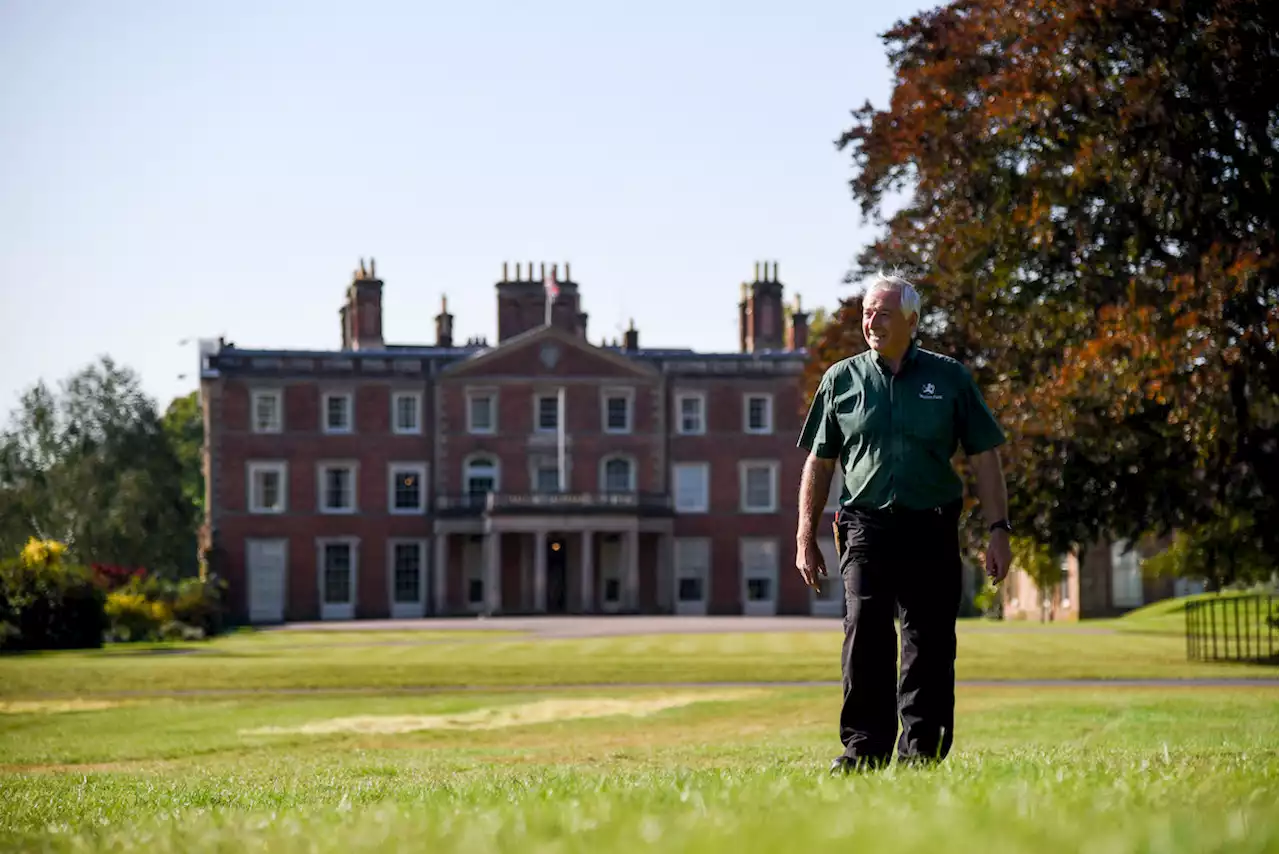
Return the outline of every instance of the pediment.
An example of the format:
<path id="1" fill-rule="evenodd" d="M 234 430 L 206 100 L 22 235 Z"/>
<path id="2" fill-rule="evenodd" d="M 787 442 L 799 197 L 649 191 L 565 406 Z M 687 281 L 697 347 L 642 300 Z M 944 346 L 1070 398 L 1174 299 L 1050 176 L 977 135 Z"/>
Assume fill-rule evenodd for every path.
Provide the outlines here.
<path id="1" fill-rule="evenodd" d="M 513 376 L 536 378 L 547 377 L 654 378 L 658 372 L 650 365 L 617 353 L 594 346 L 584 339 L 555 327 L 540 327 L 512 338 L 495 347 L 449 366 L 443 373 L 442 377 Z"/>

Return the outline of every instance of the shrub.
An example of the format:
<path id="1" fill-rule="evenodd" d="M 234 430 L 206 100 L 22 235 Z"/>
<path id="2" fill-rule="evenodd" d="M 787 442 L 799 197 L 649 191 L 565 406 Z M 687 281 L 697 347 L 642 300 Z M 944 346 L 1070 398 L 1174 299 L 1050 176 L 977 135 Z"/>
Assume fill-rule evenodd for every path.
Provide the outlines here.
<path id="1" fill-rule="evenodd" d="M 218 579 L 203 580 L 193 577 L 175 580 L 153 576 L 132 576 L 129 581 L 112 592 L 107 599 L 106 611 L 110 626 L 110 638 L 115 641 L 198 640 L 220 633 L 223 628 L 221 594 L 226 585 Z"/>
<path id="2" fill-rule="evenodd" d="M 989 619 L 1001 619 L 1003 614 L 1001 590 L 984 577 L 984 586 L 974 595 L 974 606 L 980 615 Z"/>
<path id="3" fill-rule="evenodd" d="M 86 567 L 63 563 L 64 546 L 60 543 L 33 539 L 23 549 L 20 558 L 0 561 L 0 649 L 13 650 L 96 648 L 101 647 L 106 624 L 104 610 L 105 593 L 94 584 L 92 573 Z"/>
<path id="4" fill-rule="evenodd" d="M 97 584 L 109 593 L 124 586 L 134 579 L 141 579 L 145 577 L 146 573 L 145 569 L 102 564 L 91 564 L 90 566 Z"/>
<path id="5" fill-rule="evenodd" d="M 182 625 L 198 631 L 204 637 L 220 634 L 224 628 L 222 595 L 226 587 L 225 582 L 215 576 L 204 579 L 193 577 L 183 579 L 177 583 L 172 605 L 174 617 Z"/>
<path id="6" fill-rule="evenodd" d="M 172 612 L 167 603 L 150 599 L 130 585 L 107 595 L 104 609 L 109 625 L 109 633 L 113 640 L 127 641 L 161 640 L 163 628 L 172 621 Z"/>

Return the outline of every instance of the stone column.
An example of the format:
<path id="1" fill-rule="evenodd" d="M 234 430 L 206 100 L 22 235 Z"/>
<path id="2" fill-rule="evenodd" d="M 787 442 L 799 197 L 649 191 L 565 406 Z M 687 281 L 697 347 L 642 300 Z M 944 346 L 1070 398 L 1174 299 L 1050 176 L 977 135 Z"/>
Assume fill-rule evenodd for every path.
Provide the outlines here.
<path id="1" fill-rule="evenodd" d="M 535 535 L 533 610 L 538 613 L 544 613 L 547 608 L 546 590 L 547 586 L 547 533 L 543 530 L 538 530 Z"/>
<path id="2" fill-rule="evenodd" d="M 594 583 L 594 563 L 593 532 L 589 530 L 584 530 L 581 535 L 582 550 L 581 565 L 581 583 L 582 609 L 583 613 L 591 613 L 595 612 Z"/>
<path id="3" fill-rule="evenodd" d="M 639 566 L 638 529 L 633 528 L 624 534 L 624 559 L 622 609 L 634 611 L 639 609 L 638 595 L 639 591 Z"/>
<path id="4" fill-rule="evenodd" d="M 432 566 L 432 613 L 437 616 L 445 613 L 446 609 L 448 548 L 450 535 L 443 533 L 435 535 L 434 548 L 434 556 Z"/>
<path id="5" fill-rule="evenodd" d="M 501 533 L 491 530 L 484 538 L 486 613 L 492 615 L 498 613 L 502 606 L 501 575 Z"/>

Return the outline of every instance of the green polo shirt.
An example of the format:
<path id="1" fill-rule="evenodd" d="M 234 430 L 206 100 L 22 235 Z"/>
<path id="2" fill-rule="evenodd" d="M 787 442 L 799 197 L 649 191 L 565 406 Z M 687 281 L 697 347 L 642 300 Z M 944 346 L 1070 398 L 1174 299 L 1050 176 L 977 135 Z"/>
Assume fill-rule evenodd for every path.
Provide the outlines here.
<path id="1" fill-rule="evenodd" d="M 969 456 L 997 447 L 1005 441 L 1004 434 L 983 399 L 969 371 L 956 360 L 922 349 L 913 341 L 896 376 L 872 349 L 834 364 L 821 379 L 797 444 L 820 458 L 838 458 L 845 475 L 840 505 L 875 510 L 899 505 L 911 509 L 929 509 L 963 497 L 963 483 L 950 463 L 958 444 Z"/>

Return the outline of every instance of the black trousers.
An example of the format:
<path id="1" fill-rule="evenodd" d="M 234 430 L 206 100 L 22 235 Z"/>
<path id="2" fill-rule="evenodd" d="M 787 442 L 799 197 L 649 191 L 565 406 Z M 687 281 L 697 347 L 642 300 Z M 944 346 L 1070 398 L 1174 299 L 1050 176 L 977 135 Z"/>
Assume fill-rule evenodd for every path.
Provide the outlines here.
<path id="1" fill-rule="evenodd" d="M 843 701 L 840 717 L 840 735 L 846 757 L 860 767 L 881 767 L 891 760 L 900 715 L 903 730 L 896 743 L 900 763 L 942 761 L 951 749 L 954 728 L 956 623 L 961 596 L 962 576 L 958 537 L 959 501 L 928 511 L 882 511 L 842 510 L 837 527 L 843 549 L 840 560 L 846 603 L 842 657 Z M 901 674 L 897 665 L 898 646 L 894 623 L 895 614 L 901 621 Z"/>

